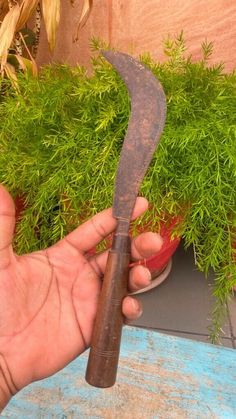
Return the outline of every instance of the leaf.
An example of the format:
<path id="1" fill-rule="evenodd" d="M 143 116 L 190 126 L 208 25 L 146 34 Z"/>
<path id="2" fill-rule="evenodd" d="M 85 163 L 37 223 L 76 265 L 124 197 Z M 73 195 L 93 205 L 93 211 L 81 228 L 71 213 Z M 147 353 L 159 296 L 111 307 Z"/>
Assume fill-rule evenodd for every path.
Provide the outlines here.
<path id="1" fill-rule="evenodd" d="M 92 9 L 93 4 L 93 0 L 84 0 L 83 6 L 80 18 L 76 31 L 74 38 L 74 42 L 77 41 L 78 41 L 79 36 L 79 32 L 81 28 L 85 25 L 88 19 Z"/>
<path id="2" fill-rule="evenodd" d="M 27 51 L 30 58 L 31 59 L 27 59 L 23 57 L 22 57 L 26 65 L 26 69 L 30 69 L 30 72 L 31 70 L 33 76 L 37 76 L 38 74 L 37 64 L 36 63 L 33 57 L 30 52 L 23 36 L 21 32 L 20 31 L 20 36 L 23 44 L 26 50 Z M 18 59 L 19 63 L 21 62 Z M 19 56 L 18 53 L 17 56 Z"/>
<path id="3" fill-rule="evenodd" d="M 203 56 L 204 60 L 210 60 L 208 59 L 212 56 L 213 50 L 213 46 L 214 48 L 213 42 L 209 42 L 206 40 L 202 43 L 201 48 L 202 48 Z"/>
<path id="4" fill-rule="evenodd" d="M 20 15 L 20 11 L 21 9 L 19 5 L 15 4 L 9 11 L 6 15 L 4 19 L 0 28 L 0 59 L 1 65 L 3 68 L 7 61 L 8 50 L 10 47 L 13 40 L 17 23 Z"/>
<path id="5" fill-rule="evenodd" d="M 27 22 L 34 12 L 36 8 L 39 1 L 40 0 L 23 0 L 23 1 L 21 5 L 20 15 L 16 28 L 16 32 L 24 26 L 26 22 Z"/>
<path id="6" fill-rule="evenodd" d="M 17 78 L 16 73 L 15 67 L 9 63 L 6 63 L 4 67 L 5 72 L 7 76 L 11 82 L 14 88 L 18 91 L 19 91 L 18 82 Z"/>
<path id="7" fill-rule="evenodd" d="M 56 34 L 60 19 L 60 0 L 42 0 L 42 10 L 46 29 L 48 41 L 51 51 L 54 49 L 56 40 Z"/>
<path id="8" fill-rule="evenodd" d="M 18 62 L 23 71 L 25 71 L 29 70 L 32 74 L 33 76 L 37 76 L 38 72 L 36 64 L 34 60 L 32 61 L 28 59 L 17 54 L 15 56 Z"/>
<path id="9" fill-rule="evenodd" d="M 0 0 L 0 21 L 3 21 L 4 18 L 8 11 L 9 11 L 8 0 Z"/>

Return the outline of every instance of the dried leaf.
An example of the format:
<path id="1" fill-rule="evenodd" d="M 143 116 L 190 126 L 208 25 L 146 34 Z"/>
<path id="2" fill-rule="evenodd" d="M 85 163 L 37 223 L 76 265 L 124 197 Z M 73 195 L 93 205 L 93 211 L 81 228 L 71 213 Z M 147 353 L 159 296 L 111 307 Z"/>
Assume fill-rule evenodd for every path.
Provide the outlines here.
<path id="1" fill-rule="evenodd" d="M 7 76 L 16 90 L 19 91 L 18 83 L 16 73 L 15 67 L 8 63 L 6 63 L 4 67 L 5 72 Z"/>
<path id="2" fill-rule="evenodd" d="M 0 0 L 0 10 L 5 9 L 3 8 L 8 8 L 9 10 L 8 4 L 8 0 Z"/>
<path id="3" fill-rule="evenodd" d="M 32 15 L 34 12 L 36 8 L 39 1 L 40 0 L 23 0 L 21 7 L 20 15 L 19 19 L 17 23 L 16 31 L 18 31 L 22 28 Z"/>
<path id="4" fill-rule="evenodd" d="M 21 32 L 20 34 L 21 40 L 30 58 L 30 60 L 26 58 L 22 57 L 21 57 L 24 61 L 25 64 L 28 69 L 30 68 L 31 71 L 34 76 L 37 76 L 38 72 L 37 65 L 31 53 L 30 52 L 23 36 Z"/>
<path id="5" fill-rule="evenodd" d="M 5 66 L 7 59 L 8 49 L 9 49 L 13 40 L 17 23 L 20 15 L 20 6 L 16 3 L 15 6 L 11 8 L 5 17 L 0 28 L 0 56 L 1 66 Z"/>
<path id="6" fill-rule="evenodd" d="M 16 58 L 19 63 L 19 64 L 23 71 L 25 71 L 29 70 L 31 72 L 33 76 L 37 76 L 38 74 L 37 66 L 36 65 L 35 61 L 32 61 L 28 59 L 18 55 L 15 55 Z"/>
<path id="7" fill-rule="evenodd" d="M 8 0 L 0 0 L 0 22 L 3 21 L 4 18 L 8 11 L 9 11 Z"/>
<path id="8" fill-rule="evenodd" d="M 76 31 L 74 38 L 74 41 L 77 41 L 79 37 L 79 32 L 81 28 L 85 25 L 88 19 L 92 9 L 93 4 L 93 0 L 84 0 L 83 6 L 80 18 Z"/>
<path id="9" fill-rule="evenodd" d="M 60 19 L 60 0 L 42 0 L 42 10 L 46 29 L 48 41 L 49 43 L 50 49 L 53 50 L 55 46 L 56 38 L 56 34 Z"/>
<path id="10" fill-rule="evenodd" d="M 21 2 L 21 0 L 8 0 L 9 9 L 10 9 L 15 6 L 16 3 L 20 4 Z"/>

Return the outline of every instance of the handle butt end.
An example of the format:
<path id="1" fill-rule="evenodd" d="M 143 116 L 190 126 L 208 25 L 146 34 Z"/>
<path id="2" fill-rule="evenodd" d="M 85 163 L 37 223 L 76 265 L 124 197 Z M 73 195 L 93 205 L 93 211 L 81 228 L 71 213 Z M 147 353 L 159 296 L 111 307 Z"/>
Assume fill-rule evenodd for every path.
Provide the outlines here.
<path id="1" fill-rule="evenodd" d="M 98 352 L 92 349 L 91 348 L 90 352 L 88 364 L 85 378 L 88 384 L 95 387 L 102 388 L 106 388 L 111 387 L 115 384 L 117 372 L 118 354 L 109 354 L 106 352 L 105 354 L 99 353 L 95 353 Z"/>

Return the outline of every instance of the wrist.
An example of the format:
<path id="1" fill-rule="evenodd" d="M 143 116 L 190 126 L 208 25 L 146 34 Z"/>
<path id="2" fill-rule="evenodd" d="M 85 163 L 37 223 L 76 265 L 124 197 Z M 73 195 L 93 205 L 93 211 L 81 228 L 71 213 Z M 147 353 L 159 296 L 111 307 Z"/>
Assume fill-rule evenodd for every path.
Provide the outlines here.
<path id="1" fill-rule="evenodd" d="M 6 406 L 10 400 L 11 398 L 11 396 L 7 389 L 5 388 L 4 383 L 2 386 L 2 380 L 0 380 L 0 414 L 2 411 Z"/>
<path id="2" fill-rule="evenodd" d="M 17 390 L 12 378 L 12 376 L 10 370 L 4 357 L 1 353 L 0 355 L 0 412 L 3 410 L 10 400 L 13 395 L 16 394 Z"/>

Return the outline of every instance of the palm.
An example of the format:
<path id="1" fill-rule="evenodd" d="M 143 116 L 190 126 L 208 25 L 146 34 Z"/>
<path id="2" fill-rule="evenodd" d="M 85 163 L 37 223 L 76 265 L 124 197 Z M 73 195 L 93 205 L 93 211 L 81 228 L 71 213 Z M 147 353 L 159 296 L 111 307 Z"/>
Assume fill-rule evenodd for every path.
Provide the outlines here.
<path id="1" fill-rule="evenodd" d="M 50 375 L 61 368 L 86 348 L 89 344 L 96 307 L 96 301 L 99 291 L 100 281 L 93 269 L 83 256 L 75 249 L 68 249 L 69 245 L 62 244 L 47 251 L 35 253 L 29 256 L 19 257 L 12 256 L 11 266 L 4 270 L 1 276 L 2 280 L 8 284 L 1 299 L 3 303 L 0 309 L 0 327 L 1 347 L 4 348 L 4 341 L 8 346 L 10 338 L 13 350 L 8 358 L 9 368 L 19 372 L 19 376 L 15 375 L 14 380 L 17 387 L 21 387 L 33 380 Z M 30 364 L 35 366 L 30 377 L 21 373 L 28 371 L 26 366 Z"/>

